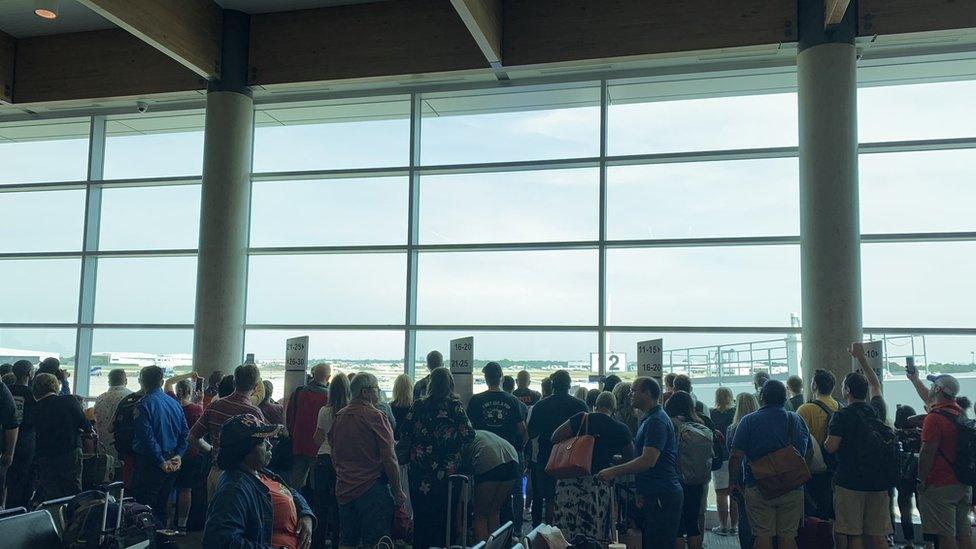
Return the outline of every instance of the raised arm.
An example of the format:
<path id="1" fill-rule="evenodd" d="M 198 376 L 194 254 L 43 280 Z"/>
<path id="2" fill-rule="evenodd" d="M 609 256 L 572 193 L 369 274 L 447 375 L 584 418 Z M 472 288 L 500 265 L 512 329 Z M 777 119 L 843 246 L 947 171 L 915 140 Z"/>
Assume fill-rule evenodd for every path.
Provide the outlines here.
<path id="1" fill-rule="evenodd" d="M 882 393 L 881 384 L 876 372 L 868 365 L 864 351 L 863 344 L 859 342 L 853 342 L 849 352 L 858 362 L 863 374 L 866 378 L 869 384 L 869 398 L 880 397 Z"/>
<path id="2" fill-rule="evenodd" d="M 169 393 L 173 393 L 175 392 L 173 388 L 175 384 L 183 380 L 188 379 L 196 380 L 199 376 L 194 370 L 185 374 L 177 375 L 171 377 L 165 381 L 164 386 L 164 392 Z"/>

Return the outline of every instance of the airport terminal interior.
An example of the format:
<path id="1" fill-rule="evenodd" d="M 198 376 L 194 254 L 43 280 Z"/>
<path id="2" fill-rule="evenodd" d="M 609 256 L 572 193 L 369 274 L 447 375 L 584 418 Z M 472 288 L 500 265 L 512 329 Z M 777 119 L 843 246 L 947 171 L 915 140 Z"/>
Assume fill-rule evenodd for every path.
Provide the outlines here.
<path id="1" fill-rule="evenodd" d="M 0 392 L 0 547 L 343 547 L 632 548 L 819 547 L 972 547 L 976 482 L 976 430 L 968 404 L 976 388 L 976 0 L 0 0 Z M 757 463 L 783 444 L 805 459 L 806 479 L 771 497 Z M 876 438 L 897 440 L 898 481 L 869 488 L 849 480 L 879 467 L 858 462 Z M 554 473 L 562 439 L 584 440 L 586 422 L 602 429 L 581 473 Z M 691 481 L 695 428 L 713 443 L 703 481 Z M 803 449 L 768 419 L 785 411 L 802 433 Z M 954 504 L 932 493 L 959 488 Z M 964 471 L 972 436 L 972 483 Z"/>

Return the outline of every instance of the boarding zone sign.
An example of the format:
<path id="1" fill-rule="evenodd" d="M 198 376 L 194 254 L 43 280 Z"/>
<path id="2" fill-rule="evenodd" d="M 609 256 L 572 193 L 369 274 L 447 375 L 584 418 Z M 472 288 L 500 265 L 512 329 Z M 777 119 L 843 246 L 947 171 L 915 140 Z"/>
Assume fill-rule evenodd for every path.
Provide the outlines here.
<path id="1" fill-rule="evenodd" d="M 642 341 L 637 344 L 638 350 L 637 373 L 637 377 L 650 377 L 656 379 L 660 384 L 663 374 L 663 339 L 658 339 Z"/>

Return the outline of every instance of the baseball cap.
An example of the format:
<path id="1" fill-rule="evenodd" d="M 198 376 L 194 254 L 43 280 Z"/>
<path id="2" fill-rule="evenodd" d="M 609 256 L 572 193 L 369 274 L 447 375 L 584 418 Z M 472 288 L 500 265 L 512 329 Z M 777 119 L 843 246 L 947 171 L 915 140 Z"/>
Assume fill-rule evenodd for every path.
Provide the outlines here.
<path id="1" fill-rule="evenodd" d="M 281 426 L 264 423 L 259 420 L 252 414 L 241 414 L 233 417 L 224 424 L 221 429 L 220 442 L 222 446 L 232 446 L 252 438 L 264 438 L 271 437 L 276 435 Z"/>
<path id="2" fill-rule="evenodd" d="M 931 374 L 925 378 L 933 383 L 933 384 L 942 388 L 943 392 L 949 396 L 954 397 L 958 395 L 960 386 L 957 379 L 950 375 L 945 374 L 939 375 Z"/>
<path id="3" fill-rule="evenodd" d="M 487 376 L 491 378 L 501 378 L 503 374 L 501 366 L 496 362 L 488 362 L 483 368 L 482 372 Z"/>

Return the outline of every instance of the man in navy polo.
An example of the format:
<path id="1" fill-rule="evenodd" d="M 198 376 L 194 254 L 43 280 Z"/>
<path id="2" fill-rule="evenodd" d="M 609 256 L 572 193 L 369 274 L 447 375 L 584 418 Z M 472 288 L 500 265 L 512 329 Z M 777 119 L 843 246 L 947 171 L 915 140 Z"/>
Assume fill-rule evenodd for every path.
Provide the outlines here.
<path id="1" fill-rule="evenodd" d="M 188 447 L 188 427 L 179 402 L 162 392 L 164 371 L 156 366 L 147 366 L 140 371 L 139 382 L 145 394 L 135 409 L 133 424 L 133 446 L 135 461 L 132 480 L 134 496 L 137 501 L 151 507 L 162 524 L 166 524 L 166 503 L 174 485 L 176 474 L 182 464 L 182 457 Z"/>
<path id="2" fill-rule="evenodd" d="M 635 474 L 639 509 L 642 522 L 642 546 L 648 548 L 673 547 L 676 540 L 683 501 L 683 493 L 677 468 L 677 442 L 674 426 L 660 404 L 661 388 L 653 378 L 639 377 L 634 381 L 631 389 L 633 405 L 647 413 L 639 426 L 634 447 L 642 449 L 642 453 L 636 458 L 624 464 L 603 470 L 598 475 L 602 480 L 609 481 L 622 475 Z"/>

